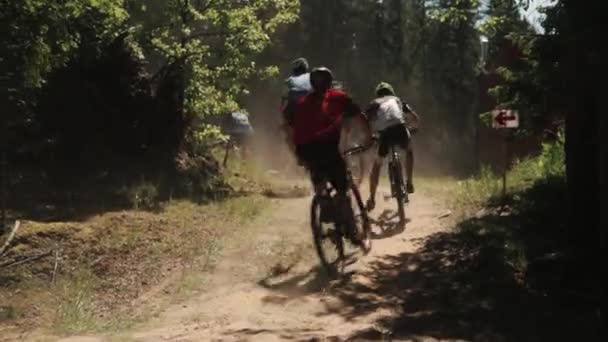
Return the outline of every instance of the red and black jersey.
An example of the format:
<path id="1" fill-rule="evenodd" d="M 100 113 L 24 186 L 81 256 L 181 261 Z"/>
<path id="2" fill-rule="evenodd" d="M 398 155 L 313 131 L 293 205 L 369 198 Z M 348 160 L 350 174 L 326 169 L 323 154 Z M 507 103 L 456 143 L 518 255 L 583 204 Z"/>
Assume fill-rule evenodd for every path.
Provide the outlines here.
<path id="1" fill-rule="evenodd" d="M 329 89 L 324 94 L 312 93 L 307 95 L 297 100 L 285 110 L 286 119 L 293 130 L 293 137 L 295 145 L 300 145 L 323 142 L 329 142 L 337 143 L 340 138 L 340 133 L 342 121 L 344 116 L 354 116 L 362 112 L 360 109 L 345 92 L 335 89 Z"/>

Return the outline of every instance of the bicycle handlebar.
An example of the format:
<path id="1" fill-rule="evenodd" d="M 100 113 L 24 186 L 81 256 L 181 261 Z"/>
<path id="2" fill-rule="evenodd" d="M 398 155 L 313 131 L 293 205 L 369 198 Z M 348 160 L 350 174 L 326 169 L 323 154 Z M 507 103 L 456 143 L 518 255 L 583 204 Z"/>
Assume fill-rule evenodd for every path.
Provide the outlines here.
<path id="1" fill-rule="evenodd" d="M 359 145 L 352 148 L 348 149 L 345 151 L 343 153 L 344 156 L 348 156 L 364 152 L 374 145 L 372 144 L 368 145 Z"/>

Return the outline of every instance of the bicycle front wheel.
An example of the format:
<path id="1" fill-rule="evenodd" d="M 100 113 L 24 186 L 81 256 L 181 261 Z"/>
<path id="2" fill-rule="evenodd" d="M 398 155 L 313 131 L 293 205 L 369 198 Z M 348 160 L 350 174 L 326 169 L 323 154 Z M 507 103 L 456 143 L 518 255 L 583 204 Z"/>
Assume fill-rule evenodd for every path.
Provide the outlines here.
<path id="1" fill-rule="evenodd" d="M 328 215 L 327 211 L 334 208 L 330 208 L 331 202 L 331 198 L 323 196 L 314 196 L 311 207 L 311 224 L 313 235 L 313 239 L 317 253 L 322 265 L 330 274 L 334 275 L 342 269 L 344 257 L 344 244 L 343 235 L 341 231 L 334 222 L 323 222 L 327 220 L 321 215 Z"/>
<path id="2" fill-rule="evenodd" d="M 371 226 L 367 212 L 357 185 L 351 182 L 351 191 L 354 196 L 354 203 L 350 203 L 353 209 L 352 213 L 355 220 L 355 226 L 358 231 L 356 233 L 361 240 L 364 245 L 364 252 L 369 253 L 371 246 Z"/>

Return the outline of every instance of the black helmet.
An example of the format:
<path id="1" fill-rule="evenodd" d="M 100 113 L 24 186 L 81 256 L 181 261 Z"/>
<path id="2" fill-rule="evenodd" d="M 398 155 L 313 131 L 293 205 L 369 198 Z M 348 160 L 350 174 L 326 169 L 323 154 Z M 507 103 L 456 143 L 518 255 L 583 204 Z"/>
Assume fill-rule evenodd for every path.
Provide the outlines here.
<path id="1" fill-rule="evenodd" d="M 309 64 L 306 58 L 301 57 L 303 58 L 298 58 L 293 61 L 292 62 L 292 70 L 295 71 L 303 73 L 307 72 L 309 68 Z"/>
<path id="2" fill-rule="evenodd" d="M 332 72 L 329 68 L 322 66 L 321 67 L 317 67 L 312 70 L 311 73 L 311 78 L 313 77 L 317 77 L 316 75 L 320 76 L 324 76 L 329 82 L 331 84 L 333 83 L 334 77 Z"/>

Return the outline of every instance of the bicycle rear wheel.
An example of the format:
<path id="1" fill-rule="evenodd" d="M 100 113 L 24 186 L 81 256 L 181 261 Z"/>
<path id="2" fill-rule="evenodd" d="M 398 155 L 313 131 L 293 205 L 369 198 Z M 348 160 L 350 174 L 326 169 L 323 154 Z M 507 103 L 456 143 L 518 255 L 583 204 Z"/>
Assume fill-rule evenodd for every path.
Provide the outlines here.
<path id="1" fill-rule="evenodd" d="M 405 208 L 406 196 L 407 196 L 404 185 L 403 175 L 400 158 L 398 153 L 399 152 L 393 149 L 389 168 L 389 172 L 391 172 L 391 185 L 393 188 L 393 194 L 396 198 L 398 209 L 398 215 L 400 224 L 404 227 L 406 218 L 405 213 Z"/>
<path id="2" fill-rule="evenodd" d="M 313 239 L 318 256 L 324 268 L 332 275 L 340 272 L 343 267 L 344 255 L 344 241 L 342 231 L 334 222 L 328 223 L 322 222 L 321 217 L 321 208 L 329 204 L 332 199 L 327 196 L 320 196 L 316 195 L 313 199 L 311 207 L 311 224 L 313 235 Z"/>

